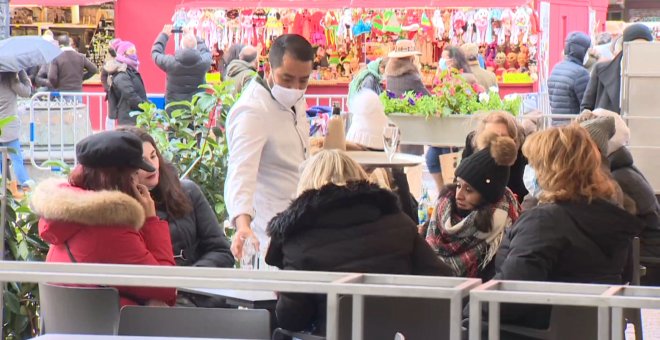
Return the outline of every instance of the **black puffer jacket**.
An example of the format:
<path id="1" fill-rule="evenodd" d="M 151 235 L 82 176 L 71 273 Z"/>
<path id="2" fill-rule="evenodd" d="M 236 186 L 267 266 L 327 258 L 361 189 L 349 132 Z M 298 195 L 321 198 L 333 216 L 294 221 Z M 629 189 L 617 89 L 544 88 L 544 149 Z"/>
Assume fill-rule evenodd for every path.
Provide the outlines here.
<path id="1" fill-rule="evenodd" d="M 624 194 L 629 197 L 635 202 L 636 216 L 644 222 L 644 230 L 641 235 L 641 242 L 643 246 L 650 240 L 656 247 L 660 247 L 660 215 L 660 205 L 659 205 L 652 187 L 639 169 L 634 166 L 632 155 L 626 147 L 622 147 L 608 156 L 612 175 L 621 188 Z"/>
<path id="2" fill-rule="evenodd" d="M 548 80 L 548 89 L 550 97 L 550 103 L 553 114 L 579 114 L 582 100 L 589 81 L 590 76 L 588 71 L 583 65 L 583 60 L 591 44 L 589 37 L 582 33 L 577 32 L 572 34 L 566 39 L 565 50 L 566 55 L 565 60 L 557 64 L 552 71 Z"/>
<path id="3" fill-rule="evenodd" d="M 401 210 L 395 195 L 371 183 L 359 182 L 345 186 L 327 185 L 320 189 L 307 191 L 294 201 L 287 210 L 279 214 L 269 223 L 267 230 L 272 239 L 266 255 L 266 262 L 282 269 L 295 270 L 375 273 L 432 275 L 451 275 L 451 270 L 439 260 L 427 243 L 418 235 L 416 225 Z M 276 311 L 279 325 L 285 329 L 294 330 L 314 329 L 323 334 L 326 308 L 324 296 L 297 294 L 280 294 Z"/>
<path id="4" fill-rule="evenodd" d="M 230 250 L 230 245 L 211 207 L 198 186 L 194 182 L 184 179 L 181 183 L 184 191 L 190 199 L 193 207 L 193 212 L 181 218 L 173 218 L 169 217 L 163 206 L 158 206 L 157 214 L 160 218 L 168 221 L 169 225 L 173 251 L 177 265 L 182 266 L 221 267 L 234 267 L 234 258 Z"/>
<path id="5" fill-rule="evenodd" d="M 135 126 L 136 122 L 136 117 L 131 117 L 130 113 L 134 111 L 139 111 L 140 109 L 138 105 L 144 102 L 148 101 L 144 84 L 139 72 L 130 67 L 126 67 L 122 70 L 115 73 L 112 78 L 112 83 L 108 98 L 110 108 L 114 108 L 114 111 L 110 111 L 110 119 L 116 112 L 116 117 L 119 125 L 126 125 Z"/>
<path id="6" fill-rule="evenodd" d="M 620 102 L 621 78 L 621 66 L 623 55 L 621 51 L 613 60 L 597 63 L 594 67 L 591 73 L 590 79 L 581 104 L 581 110 L 585 109 L 592 110 L 600 108 L 615 112 L 620 113 L 621 109 Z"/>
<path id="7" fill-rule="evenodd" d="M 603 200 L 594 200 L 591 204 L 581 203 L 544 204 L 523 213 L 518 221 L 507 231 L 496 257 L 496 274 L 494 279 L 511 280 L 587 283 L 621 284 L 623 272 L 628 260 L 629 249 L 633 237 L 639 234 L 643 227 L 643 222 L 623 210 Z M 503 323 L 515 324 L 538 328 L 548 328 L 550 308 L 546 306 L 520 305 L 502 305 L 501 318 Z"/>
<path id="8" fill-rule="evenodd" d="M 202 91 L 199 86 L 206 83 L 206 74 L 209 70 L 211 65 L 211 53 L 202 39 L 198 39 L 197 49 L 181 49 L 176 52 L 174 56 L 165 54 L 165 48 L 169 38 L 166 34 L 161 33 L 156 40 L 152 48 L 152 58 L 158 67 L 167 73 L 167 82 L 165 98 L 168 103 L 186 100 L 191 100 L 194 94 Z"/>

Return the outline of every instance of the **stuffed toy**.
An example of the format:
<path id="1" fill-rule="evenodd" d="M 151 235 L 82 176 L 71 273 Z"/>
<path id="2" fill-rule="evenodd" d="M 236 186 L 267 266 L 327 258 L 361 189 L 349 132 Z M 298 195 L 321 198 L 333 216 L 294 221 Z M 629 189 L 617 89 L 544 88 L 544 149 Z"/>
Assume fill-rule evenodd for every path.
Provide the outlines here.
<path id="1" fill-rule="evenodd" d="M 386 10 L 384 14 L 385 24 L 383 29 L 385 33 L 390 33 L 398 36 L 402 31 L 401 25 L 396 12 L 390 10 Z"/>
<path id="2" fill-rule="evenodd" d="M 197 31 L 197 36 L 203 40 L 207 46 L 213 46 L 216 42 L 211 40 L 215 38 L 214 30 L 215 31 L 213 19 L 213 12 L 208 11 L 204 13 Z"/>
<path id="3" fill-rule="evenodd" d="M 502 11 L 501 20 L 501 26 L 500 31 L 498 37 L 498 45 L 504 45 L 506 41 L 506 37 L 511 35 L 512 23 L 514 15 L 513 11 L 510 9 L 506 9 Z"/>
<path id="4" fill-rule="evenodd" d="M 363 13 L 360 17 L 360 18 L 353 28 L 353 37 L 357 37 L 361 35 L 365 35 L 369 36 L 371 34 L 372 26 L 372 25 L 367 14 Z"/>
<path id="5" fill-rule="evenodd" d="M 232 45 L 238 42 L 238 37 L 240 29 L 239 15 L 239 11 L 236 9 L 232 9 L 226 12 L 226 16 L 227 20 L 225 32 L 226 37 L 227 45 Z"/>
<path id="6" fill-rule="evenodd" d="M 212 32 L 212 40 L 217 44 L 219 49 L 224 50 L 226 45 L 225 36 L 224 32 L 226 24 L 226 14 L 225 10 L 215 10 L 213 13 L 213 24 L 215 28 Z"/>
<path id="7" fill-rule="evenodd" d="M 443 38 L 447 36 L 452 30 L 451 26 L 452 24 L 453 12 L 449 10 L 444 10 L 442 16 L 445 29 L 445 35 L 443 35 Z"/>
<path id="8" fill-rule="evenodd" d="M 433 40 L 433 25 L 431 21 L 428 16 L 426 11 L 423 11 L 421 18 L 421 27 L 419 31 L 426 41 L 429 42 Z"/>
<path id="9" fill-rule="evenodd" d="M 283 24 L 280 20 L 281 17 L 279 12 L 275 9 L 271 9 L 267 16 L 266 24 L 265 29 L 265 36 L 268 43 L 283 34 Z"/>
<path id="10" fill-rule="evenodd" d="M 494 71 L 497 77 L 498 81 L 502 81 L 502 75 L 506 70 L 506 66 L 507 58 L 506 54 L 502 52 L 498 52 L 495 58 L 495 69 Z"/>
<path id="11" fill-rule="evenodd" d="M 313 45 L 322 46 L 327 46 L 327 42 L 323 24 L 325 13 L 318 11 L 311 15 L 311 30 L 312 28 L 311 42 Z"/>
<path id="12" fill-rule="evenodd" d="M 452 37 L 452 43 L 455 45 L 460 45 L 463 40 L 463 35 L 465 31 L 464 29 L 467 23 L 466 13 L 458 9 L 454 14 L 452 20 L 452 29 L 451 33 Z"/>
<path id="13" fill-rule="evenodd" d="M 497 49 L 497 44 L 493 42 L 493 43 L 490 44 L 486 46 L 485 58 L 486 60 L 486 66 L 489 71 L 494 72 L 497 67 L 495 60 L 498 52 Z"/>
<path id="14" fill-rule="evenodd" d="M 323 26 L 325 31 L 327 46 L 337 46 L 337 33 L 339 25 L 337 18 L 333 10 L 327 11 L 323 21 Z"/>
<path id="15" fill-rule="evenodd" d="M 514 72 L 517 68 L 517 62 L 518 54 L 514 52 L 511 52 L 506 55 L 506 60 L 507 60 L 506 64 L 506 68 L 508 72 Z"/>
<path id="16" fill-rule="evenodd" d="M 475 17 L 475 25 L 477 33 L 477 40 L 476 38 L 478 44 L 487 43 L 492 43 L 492 34 L 490 22 L 490 12 L 486 9 L 481 9 L 476 12 Z"/>
<path id="17" fill-rule="evenodd" d="M 495 42 L 499 43 L 499 38 L 501 34 L 502 28 L 501 19 L 502 11 L 499 9 L 493 9 L 491 12 L 491 20 L 492 35 L 491 39 L 495 39 L 491 42 Z"/>
<path id="18" fill-rule="evenodd" d="M 241 41 L 243 44 L 250 45 L 253 43 L 254 34 L 253 17 L 253 11 L 249 9 L 245 9 L 241 11 L 240 19 L 241 31 Z"/>
<path id="19" fill-rule="evenodd" d="M 441 10 L 437 9 L 436 9 L 431 20 L 433 25 L 434 30 L 435 28 L 435 34 L 434 36 L 437 41 L 443 40 L 442 39 L 445 33 L 445 27 L 443 18 Z"/>
<path id="20" fill-rule="evenodd" d="M 258 9 L 254 11 L 252 21 L 254 29 L 253 30 L 254 34 L 253 41 L 254 47 L 264 43 L 265 25 L 266 27 L 267 15 L 264 9 Z"/>
<path id="21" fill-rule="evenodd" d="M 200 9 L 192 9 L 187 12 L 187 27 L 191 29 L 197 29 L 201 24 L 202 17 L 204 16 L 204 12 Z"/>
<path id="22" fill-rule="evenodd" d="M 466 14 L 466 32 L 464 35 L 464 43 L 470 43 L 474 42 L 475 36 L 475 22 L 474 17 L 475 11 L 467 11 Z"/>
<path id="23" fill-rule="evenodd" d="M 346 8 L 343 12 L 341 17 L 339 21 L 339 25 L 337 33 L 337 36 L 344 41 L 349 40 L 353 40 L 353 29 L 354 25 L 352 9 Z"/>
<path id="24" fill-rule="evenodd" d="M 528 39 L 529 31 L 529 14 L 525 8 L 521 7 L 522 8 L 518 8 L 514 16 L 511 35 L 511 44 L 517 45 L 520 43 L 526 43 Z"/>
<path id="25" fill-rule="evenodd" d="M 421 26 L 419 24 L 421 19 L 419 13 L 415 10 L 407 10 L 404 19 L 404 23 L 401 28 L 406 34 L 408 40 L 413 40 L 417 34 Z"/>

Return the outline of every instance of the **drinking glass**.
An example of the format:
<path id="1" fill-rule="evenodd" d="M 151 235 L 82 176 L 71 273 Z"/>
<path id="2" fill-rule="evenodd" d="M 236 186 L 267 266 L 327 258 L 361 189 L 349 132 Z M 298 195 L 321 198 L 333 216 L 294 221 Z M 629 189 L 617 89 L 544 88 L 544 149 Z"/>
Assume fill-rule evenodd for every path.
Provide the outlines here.
<path id="1" fill-rule="evenodd" d="M 389 162 L 391 163 L 396 152 L 398 146 L 399 140 L 399 129 L 396 125 L 392 124 L 388 124 L 383 131 L 383 135 L 384 149 L 386 153 Z"/>
<path id="2" fill-rule="evenodd" d="M 245 240 L 243 247 L 243 252 L 242 256 L 240 260 L 240 268 L 242 269 L 251 270 L 258 269 L 259 265 L 259 250 L 256 245 L 252 237 L 250 237 Z"/>

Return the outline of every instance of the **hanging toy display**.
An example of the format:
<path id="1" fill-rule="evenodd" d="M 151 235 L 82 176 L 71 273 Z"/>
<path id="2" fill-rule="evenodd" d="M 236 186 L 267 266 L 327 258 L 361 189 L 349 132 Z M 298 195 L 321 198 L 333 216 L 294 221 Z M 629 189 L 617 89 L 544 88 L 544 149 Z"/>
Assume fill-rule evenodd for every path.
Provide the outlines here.
<path id="1" fill-rule="evenodd" d="M 253 31 L 254 35 L 253 38 L 253 46 L 257 46 L 260 44 L 264 45 L 265 28 L 267 19 L 267 15 L 264 9 L 258 9 L 253 12 L 252 18 L 252 23 L 254 28 Z"/>
<path id="2" fill-rule="evenodd" d="M 225 33 L 226 31 L 226 40 L 228 45 L 232 45 L 239 42 L 240 24 L 239 17 L 239 13 L 238 9 L 232 9 L 227 11 L 226 15 L 227 21 L 226 28 Z"/>
<path id="3" fill-rule="evenodd" d="M 410 40 L 413 40 L 421 27 L 419 23 L 421 19 L 418 11 L 410 9 L 405 12 L 405 16 L 403 21 L 404 23 L 400 29 L 405 33 L 405 37 Z"/>
<path id="4" fill-rule="evenodd" d="M 183 9 L 178 9 L 174 14 L 172 17 L 173 29 L 176 32 L 182 32 L 183 28 L 186 26 L 187 22 L 187 14 L 185 10 Z M 175 45 L 177 49 L 180 43 L 180 33 L 176 33 L 174 34 L 175 44 Z"/>
<path id="5" fill-rule="evenodd" d="M 343 40 L 341 41 L 353 40 L 353 29 L 354 25 L 353 18 L 353 13 L 352 9 L 344 9 L 344 10 L 339 23 L 339 27 L 337 33 L 338 37 Z"/>
<path id="6" fill-rule="evenodd" d="M 311 44 L 319 46 L 327 46 L 327 42 L 323 24 L 324 17 L 324 13 L 320 11 L 316 11 L 311 17 L 310 21 L 311 27 Z"/>
<path id="7" fill-rule="evenodd" d="M 498 37 L 498 43 L 500 46 L 505 44 L 507 41 L 506 37 L 511 36 L 512 24 L 513 19 L 514 15 L 513 11 L 510 9 L 506 9 L 502 11 L 500 20 L 501 22 L 501 28 Z"/>
<path id="8" fill-rule="evenodd" d="M 422 11 L 421 22 L 421 26 L 419 30 L 419 32 L 423 38 L 426 42 L 431 42 L 433 39 L 433 25 L 427 14 L 426 10 Z"/>
<path id="9" fill-rule="evenodd" d="M 516 33 L 512 32 L 512 36 L 511 43 L 516 44 L 516 45 L 522 42 L 527 42 L 529 34 L 530 28 L 530 14 L 525 7 L 517 8 L 514 18 L 514 22 L 513 26 Z"/>
<path id="10" fill-rule="evenodd" d="M 434 38 L 439 41 L 442 40 L 445 33 L 445 27 L 442 15 L 442 13 L 439 9 L 435 9 L 434 12 L 432 19 L 432 22 L 435 33 Z"/>
<path id="11" fill-rule="evenodd" d="M 280 19 L 281 17 L 279 12 L 275 9 L 271 9 L 267 17 L 265 31 L 265 38 L 267 43 L 267 47 L 270 47 L 270 42 L 279 36 L 283 34 L 283 25 Z"/>
<path id="12" fill-rule="evenodd" d="M 253 17 L 253 11 L 249 9 L 245 9 L 241 11 L 239 20 L 241 28 L 240 36 L 240 40 L 241 44 L 248 45 L 252 45 L 253 41 L 254 34 Z"/>
<path id="13" fill-rule="evenodd" d="M 466 15 L 466 31 L 464 37 L 464 43 L 471 43 L 475 42 L 476 38 L 475 19 L 474 20 L 475 11 L 469 11 L 465 13 Z"/>
<path id="14" fill-rule="evenodd" d="M 220 9 L 214 11 L 213 16 L 213 22 L 216 28 L 212 32 L 212 45 L 217 44 L 219 49 L 225 49 L 227 43 L 225 40 L 225 36 L 224 32 L 226 24 L 226 14 L 225 10 Z"/>

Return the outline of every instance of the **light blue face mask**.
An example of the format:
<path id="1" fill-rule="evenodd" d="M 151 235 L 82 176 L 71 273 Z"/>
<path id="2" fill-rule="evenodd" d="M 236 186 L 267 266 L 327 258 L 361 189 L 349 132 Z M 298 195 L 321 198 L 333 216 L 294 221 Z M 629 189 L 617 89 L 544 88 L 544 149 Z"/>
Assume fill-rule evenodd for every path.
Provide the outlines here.
<path id="1" fill-rule="evenodd" d="M 439 63 L 438 65 L 440 69 L 441 70 L 443 71 L 448 69 L 447 62 L 446 64 L 446 59 L 442 58 L 439 59 Z"/>
<path id="2" fill-rule="evenodd" d="M 530 195 L 536 198 L 538 198 L 542 190 L 539 185 L 536 176 L 535 171 L 530 165 L 526 165 L 524 171 L 523 176 L 523 180 L 524 184 Z"/>

